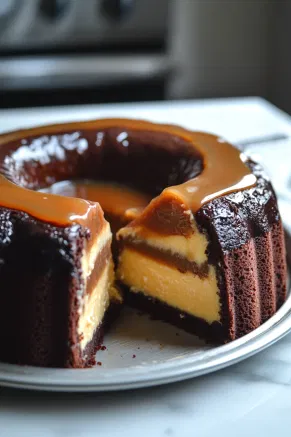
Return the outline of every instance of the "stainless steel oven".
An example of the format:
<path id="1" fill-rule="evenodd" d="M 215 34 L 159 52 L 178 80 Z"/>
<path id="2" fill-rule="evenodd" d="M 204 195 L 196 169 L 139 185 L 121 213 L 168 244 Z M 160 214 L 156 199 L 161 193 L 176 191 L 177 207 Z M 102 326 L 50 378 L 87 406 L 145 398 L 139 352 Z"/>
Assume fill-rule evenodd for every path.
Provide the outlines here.
<path id="1" fill-rule="evenodd" d="M 211 1 L 197 0 L 0 0 L 0 106 L 38 105 L 67 103 L 148 100 L 171 98 L 205 97 L 256 94 L 267 96 L 271 74 L 271 42 L 277 1 L 253 2 L 215 0 Z"/>
<path id="2" fill-rule="evenodd" d="M 24 90 L 36 91 L 61 89 L 64 95 L 65 89 L 88 88 L 100 89 L 99 97 L 109 85 L 117 99 L 118 93 L 118 86 L 126 84 L 136 84 L 144 81 L 155 83 L 165 76 L 167 65 L 164 49 L 167 31 L 169 0 L 0 0 L 0 90 L 5 93 L 18 91 L 18 95 Z"/>

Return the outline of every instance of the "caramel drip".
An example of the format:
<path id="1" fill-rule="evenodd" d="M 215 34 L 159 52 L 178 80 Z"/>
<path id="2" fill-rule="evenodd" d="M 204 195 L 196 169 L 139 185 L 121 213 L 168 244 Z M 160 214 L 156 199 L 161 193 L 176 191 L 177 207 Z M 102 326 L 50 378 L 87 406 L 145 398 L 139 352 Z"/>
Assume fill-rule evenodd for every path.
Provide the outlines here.
<path id="1" fill-rule="evenodd" d="M 118 217 L 125 217 L 131 214 L 132 210 L 138 209 L 140 212 L 148 205 L 151 199 L 151 196 L 118 184 L 93 181 L 64 181 L 62 182 L 56 183 L 46 189 L 41 190 L 42 192 L 60 195 L 62 196 L 78 198 L 89 200 L 95 202 L 99 202 L 105 213 Z"/>
<path id="2" fill-rule="evenodd" d="M 1 206 L 12 209 L 23 211 L 32 216 L 41 220 L 44 220 L 53 224 L 64 226 L 75 223 L 88 226 L 88 223 L 101 207 L 97 203 L 77 198 L 67 198 L 60 195 L 55 195 L 33 191 L 21 187 L 9 181 L 2 175 L 0 175 L 0 202 Z"/>
<path id="3" fill-rule="evenodd" d="M 209 201 L 223 195 L 253 187 L 256 183 L 256 178 L 244 163 L 244 159 L 240 152 L 229 144 L 212 135 L 198 132 L 192 132 L 176 126 L 155 124 L 143 121 L 120 119 L 105 119 L 101 120 L 45 126 L 0 135 L 0 146 L 28 138 L 51 134 L 58 134 L 75 129 L 84 131 L 88 130 L 97 132 L 112 128 L 122 129 L 123 140 L 126 141 L 127 131 L 140 131 L 141 135 L 145 131 L 166 133 L 178 137 L 193 146 L 193 154 L 199 152 L 203 158 L 203 170 L 199 176 L 182 184 L 166 188 L 161 195 L 177 198 L 187 204 L 192 211 L 196 211 Z M 87 223 L 88 217 L 94 207 L 94 203 L 85 200 L 74 198 L 67 198 L 47 193 L 45 194 L 28 190 L 9 182 L 3 175 L 0 180 L 1 187 L 0 194 L 0 204 L 5 207 L 23 211 L 39 219 L 64 226 L 76 222 L 82 224 Z"/>
<path id="4" fill-rule="evenodd" d="M 195 148 L 201 153 L 204 158 L 204 168 L 201 174 L 195 178 L 177 186 L 168 187 L 164 191 L 164 195 L 172 195 L 184 200 L 191 210 L 195 212 L 205 204 L 218 197 L 238 191 L 253 187 L 256 183 L 256 178 L 247 167 L 244 162 L 246 157 L 227 142 L 213 135 L 197 132 L 190 133 Z"/>

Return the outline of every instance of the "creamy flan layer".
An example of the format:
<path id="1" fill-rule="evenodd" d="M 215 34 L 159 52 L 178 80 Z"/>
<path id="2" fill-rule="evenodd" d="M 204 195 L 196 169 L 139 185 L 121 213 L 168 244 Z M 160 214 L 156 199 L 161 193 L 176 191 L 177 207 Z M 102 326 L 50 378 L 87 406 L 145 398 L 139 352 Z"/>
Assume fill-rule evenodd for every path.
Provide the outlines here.
<path id="1" fill-rule="evenodd" d="M 109 223 L 104 220 L 101 230 L 97 235 L 93 235 L 88 242 L 81 261 L 83 275 L 84 287 L 82 294 L 79 296 L 80 304 L 79 309 L 78 332 L 80 340 L 80 345 L 82 351 L 86 346 L 92 339 L 95 331 L 101 325 L 106 311 L 111 300 L 118 303 L 122 301 L 120 294 L 114 286 L 114 267 L 110 248 L 112 237 Z"/>
<path id="2" fill-rule="evenodd" d="M 202 233 L 198 231 L 197 226 L 193 220 L 193 233 L 187 237 L 179 235 L 175 235 L 163 236 L 147 228 L 141 226 L 135 227 L 126 227 L 120 230 L 117 235 L 117 239 L 132 239 L 138 243 L 144 241 L 148 245 L 164 251 L 169 251 L 199 265 L 200 265 L 207 261 L 206 251 L 208 243 L 206 236 Z"/>
<path id="3" fill-rule="evenodd" d="M 173 266 L 167 265 L 136 251 L 126 246 L 120 255 L 117 275 L 120 280 L 129 287 L 132 292 L 141 292 L 148 296 L 155 298 L 168 305 L 176 308 L 191 315 L 204 319 L 209 323 L 220 321 L 220 314 L 219 291 L 214 267 L 210 265 L 207 277 L 202 278 L 190 272 L 182 273 Z"/>
<path id="4" fill-rule="evenodd" d="M 92 290 L 90 294 L 89 293 L 85 295 L 83 300 L 82 311 L 79 318 L 78 327 L 78 333 L 80 337 L 80 346 L 83 351 L 87 344 L 91 341 L 96 330 L 102 323 L 105 312 L 109 305 L 110 297 L 109 292 L 111 285 L 111 276 L 110 271 L 112 268 L 112 260 L 107 260 L 106 264 L 95 286 Z"/>

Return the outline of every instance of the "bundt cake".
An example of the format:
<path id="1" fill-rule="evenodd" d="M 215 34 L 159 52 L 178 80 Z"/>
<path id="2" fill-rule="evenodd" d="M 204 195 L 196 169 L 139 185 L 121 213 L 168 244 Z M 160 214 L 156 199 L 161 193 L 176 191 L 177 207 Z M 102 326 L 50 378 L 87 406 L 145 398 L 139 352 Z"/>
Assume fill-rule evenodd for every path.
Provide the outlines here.
<path id="1" fill-rule="evenodd" d="M 57 367 L 85 367 L 92 364 L 105 326 L 116 316 L 123 301 L 211 341 L 224 342 L 236 339 L 253 330 L 274 314 L 286 299 L 286 269 L 284 235 L 275 195 L 271 185 L 260 166 L 248 159 L 236 149 L 218 137 L 173 126 L 121 119 L 106 119 L 95 121 L 45 126 L 0 135 L 0 276 L 2 287 L 0 295 L 0 359 L 5 362 Z M 111 247 L 112 228 L 113 232 L 113 259 Z"/>

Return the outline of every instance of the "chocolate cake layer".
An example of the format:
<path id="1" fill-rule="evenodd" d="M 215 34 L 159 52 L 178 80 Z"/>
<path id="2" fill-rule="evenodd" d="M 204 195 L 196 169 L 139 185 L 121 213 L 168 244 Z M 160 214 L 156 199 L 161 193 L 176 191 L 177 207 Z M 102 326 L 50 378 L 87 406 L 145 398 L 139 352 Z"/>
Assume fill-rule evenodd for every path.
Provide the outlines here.
<path id="1" fill-rule="evenodd" d="M 94 267 L 87 280 L 86 287 L 86 292 L 87 294 L 91 294 L 94 288 L 100 279 L 101 276 L 106 265 L 106 264 L 111 257 L 111 241 L 109 241 L 102 248 L 97 256 Z"/>
<path id="2" fill-rule="evenodd" d="M 87 243 L 91 239 L 88 230 L 79 225 L 72 227 L 57 227 L 34 219 L 23 212 L 9 210 L 1 208 L 0 215 L 0 273 L 2 288 L 0 295 L 0 339 L 1 343 L 0 360 L 5 362 L 50 367 L 82 367 L 83 358 L 79 343 L 78 326 L 80 302 L 78 297 L 86 293 L 86 287 L 82 266 L 82 260 Z M 102 264 L 108 254 L 109 247 L 107 243 L 104 249 Z M 96 280 L 98 273 L 95 268 Z"/>
<path id="3" fill-rule="evenodd" d="M 131 248 L 131 249 L 143 254 L 148 257 L 150 257 L 160 262 L 175 268 L 184 273 L 186 272 L 190 272 L 202 278 L 208 276 L 209 267 L 207 262 L 203 262 L 203 263 L 199 265 L 195 261 L 191 261 L 177 253 L 175 253 L 169 250 L 162 250 L 148 244 L 144 241 L 140 241 L 129 237 L 125 237 L 120 244 L 120 248 L 124 245 Z"/>
<path id="4" fill-rule="evenodd" d="M 4 288 L 0 295 L 0 339 L 2 343 L 0 360 L 47 366 L 82 367 L 90 362 L 98 342 L 99 328 L 114 293 L 112 286 L 112 261 L 105 247 L 111 236 L 99 204 L 82 199 L 63 197 L 38 191 L 64 180 L 89 179 L 122 184 L 139 191 L 153 199 L 145 208 L 127 209 L 119 223 L 130 223 L 118 233 L 120 253 L 117 272 L 121 281 L 127 275 L 129 300 L 141 300 L 139 291 L 150 291 L 153 297 L 143 299 L 160 307 L 154 291 L 166 301 L 168 291 L 171 295 L 171 306 L 165 305 L 166 318 L 176 323 L 183 319 L 185 329 L 215 340 L 228 341 L 237 338 L 255 328 L 271 316 L 286 298 L 286 260 L 282 226 L 273 189 L 262 169 L 220 138 L 200 132 L 192 132 L 176 126 L 160 125 L 139 121 L 114 119 L 49 126 L 0 135 L 0 278 Z M 132 254 L 129 236 L 132 232 L 134 245 L 140 235 L 138 257 Z M 138 278 L 138 263 L 143 266 L 148 276 Z M 146 290 L 138 290 L 131 286 L 137 279 Z M 177 300 L 185 307 L 177 317 Z M 105 252 L 109 263 L 98 263 Z M 131 265 L 137 273 L 132 275 Z M 194 317 L 195 311 L 202 316 Z"/>
<path id="5" fill-rule="evenodd" d="M 218 321 L 224 328 L 224 341 L 230 341 L 248 333 L 270 318 L 286 298 L 286 271 L 285 248 L 281 222 L 277 206 L 276 198 L 270 183 L 259 166 L 249 160 L 248 164 L 258 179 L 256 187 L 216 199 L 203 206 L 197 213 L 188 215 L 188 221 L 191 215 L 196 224 L 192 226 L 192 235 L 197 234 L 197 227 L 208 243 L 205 247 L 207 262 L 203 262 L 204 276 L 199 275 L 199 270 L 190 268 L 193 263 L 184 261 L 184 257 L 178 252 L 168 251 L 165 259 L 166 242 L 162 248 L 150 235 L 153 227 L 152 220 L 147 228 L 148 221 L 140 217 L 118 233 L 121 244 L 121 251 L 118 274 L 120 279 L 134 295 L 141 291 L 149 300 L 156 298 L 169 306 L 169 301 L 174 307 L 172 286 L 166 278 L 169 274 L 172 282 L 180 280 L 181 287 L 177 287 L 177 311 L 186 312 L 185 298 L 179 296 L 186 292 L 182 289 L 190 280 L 185 276 L 187 271 L 192 271 L 193 275 L 201 278 L 201 282 L 193 280 L 193 293 L 188 290 L 188 305 L 191 316 L 195 316 L 195 306 L 202 298 L 209 306 L 210 302 L 204 298 L 207 273 L 212 265 L 215 269 L 220 303 L 220 314 Z M 157 268 L 156 264 L 147 262 L 146 258 L 152 258 L 179 270 L 185 275 L 173 276 L 170 270 Z M 163 225 L 164 215 L 160 215 L 158 205 L 154 212 L 149 214 Z M 200 302 L 196 312 L 202 314 L 207 321 L 207 312 Z M 131 257 L 132 249 L 142 254 L 145 258 Z M 215 305 L 209 313 L 209 322 L 214 319 Z M 147 276 L 153 274 L 155 284 L 160 284 L 154 292 L 153 279 Z M 179 236 L 187 241 L 192 238 L 190 234 Z M 130 261 L 136 273 L 130 274 Z M 200 250 L 197 244 L 196 251 L 204 250 L 204 245 Z M 173 237 L 178 233 L 173 228 Z M 133 301 L 141 301 L 132 296 Z M 137 278 L 140 270 L 141 279 Z M 214 294 L 214 283 L 212 289 Z"/>
<path id="6" fill-rule="evenodd" d="M 87 232 L 77 225 L 73 229 L 56 227 L 52 225 L 38 221 L 22 212 L 9 210 L 1 208 L 0 215 L 0 273 L 1 281 L 0 306 L 0 339 L 1 343 L 0 360 L 6 362 L 51 367 L 64 367 L 73 362 L 71 347 L 77 346 L 76 329 L 78 306 L 76 298 L 77 291 L 82 288 L 82 281 L 80 273 L 81 265 L 81 256 L 85 242 L 88 237 Z"/>
<path id="7" fill-rule="evenodd" d="M 220 290 L 221 312 L 221 324 L 230 326 L 226 340 L 232 340 L 240 337 L 250 332 L 269 318 L 286 299 L 287 282 L 286 255 L 282 225 L 275 194 L 269 180 L 259 165 L 249 161 L 247 162 L 257 178 L 257 186 L 249 190 L 245 190 L 240 193 L 234 193 L 211 202 L 203 207 L 196 215 L 198 226 L 207 231 L 209 242 L 208 253 L 209 263 L 216 266 L 217 276 Z"/>

